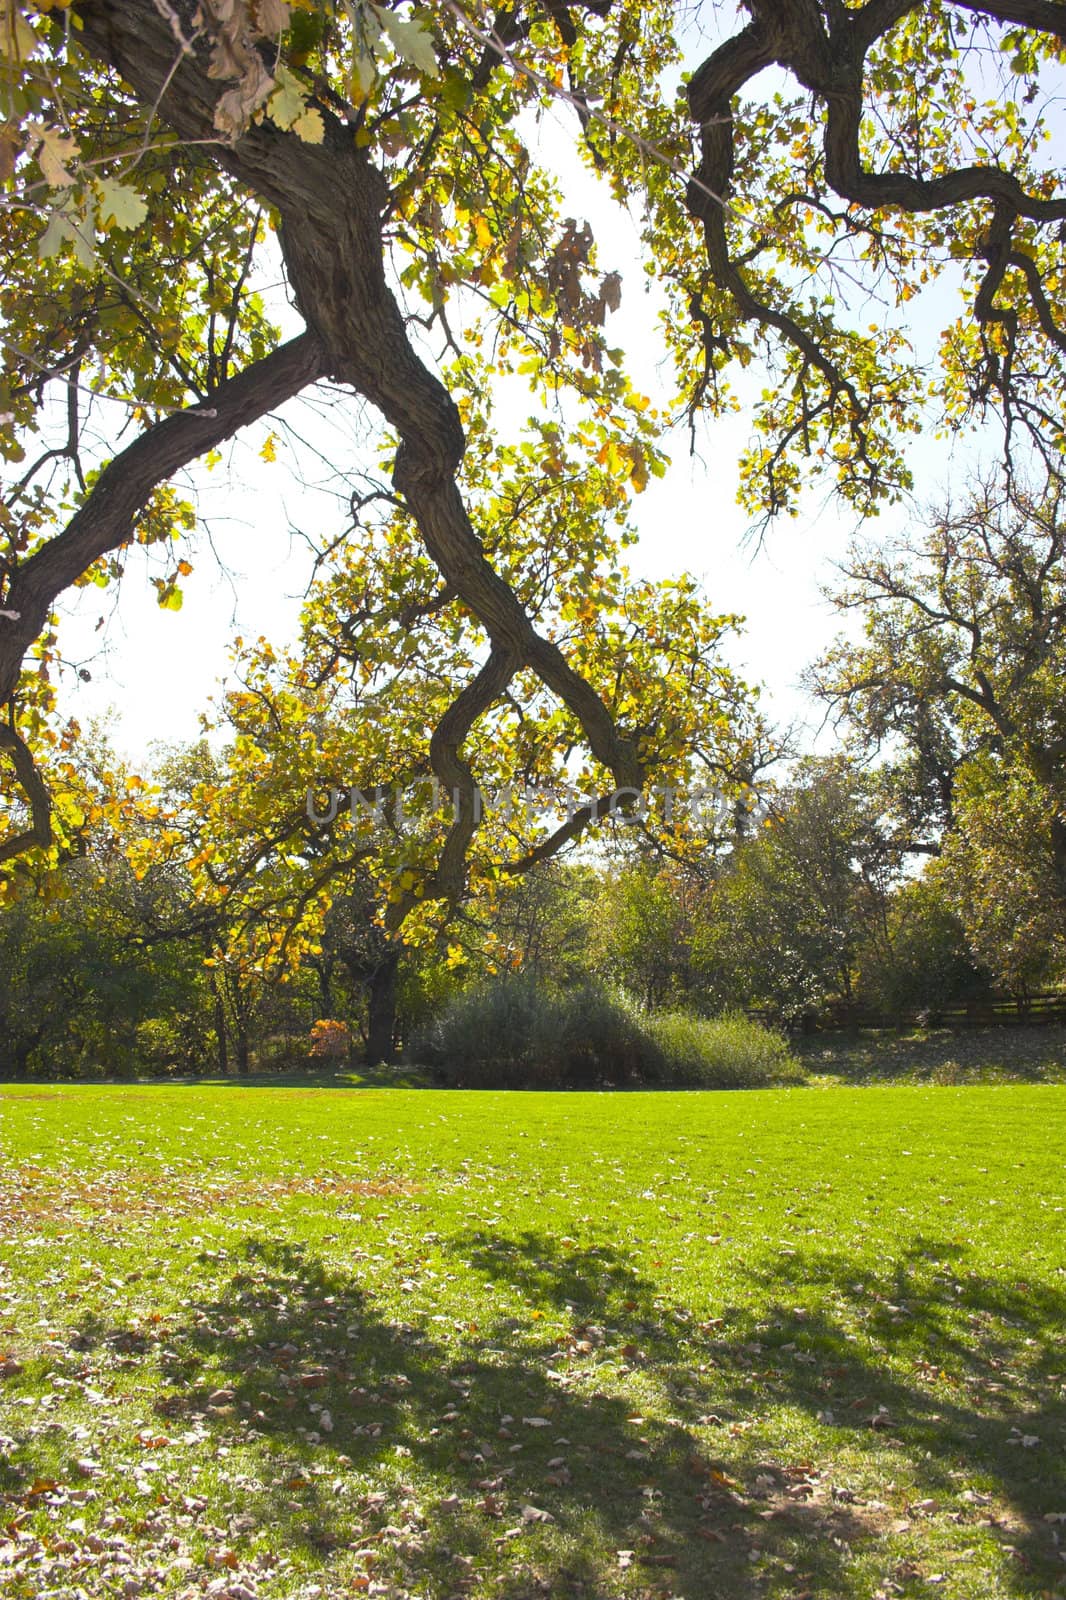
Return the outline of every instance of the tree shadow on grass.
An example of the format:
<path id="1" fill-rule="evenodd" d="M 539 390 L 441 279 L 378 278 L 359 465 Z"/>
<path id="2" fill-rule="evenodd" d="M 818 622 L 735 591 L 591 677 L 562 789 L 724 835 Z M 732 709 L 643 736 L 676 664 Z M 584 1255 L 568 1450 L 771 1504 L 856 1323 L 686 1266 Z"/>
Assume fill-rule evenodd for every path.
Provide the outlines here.
<path id="1" fill-rule="evenodd" d="M 783 1460 L 747 1461 L 728 1442 L 709 1455 L 696 1390 L 686 1390 L 669 1330 L 654 1324 L 653 1286 L 609 1248 L 575 1253 L 535 1233 L 507 1242 L 500 1264 L 509 1275 L 524 1271 L 541 1301 L 574 1316 L 544 1336 L 535 1323 L 518 1334 L 509 1318 L 434 1331 L 382 1315 L 352 1274 L 328 1264 L 302 1243 L 256 1231 L 239 1243 L 240 1265 L 219 1290 L 192 1300 L 180 1325 L 168 1322 L 162 1343 L 146 1345 L 140 1360 L 160 1367 L 159 1426 L 177 1442 L 207 1450 L 223 1470 L 234 1559 L 249 1562 L 264 1527 L 281 1531 L 286 1549 L 325 1564 L 334 1594 L 366 1581 L 385 1585 L 378 1593 L 440 1599 L 474 1593 L 506 1597 L 699 1596 L 701 1600 L 811 1593 L 843 1600 L 856 1593 L 847 1564 L 848 1544 L 863 1534 L 863 1513 L 830 1499 L 814 1508 L 788 1496 L 807 1476 L 803 1465 Z M 619 1362 L 671 1396 L 669 1407 L 642 1418 L 616 1384 Z M 86 1325 L 82 1340 L 104 1354 L 123 1335 Z M 607 1305 L 614 1325 L 602 1333 L 588 1320 Z M 205 1488 L 204 1519 L 224 1521 Z"/>
<path id="2" fill-rule="evenodd" d="M 1062 1082 L 1066 1077 L 1066 1027 L 1047 1025 L 902 1032 L 887 1029 L 818 1035 L 794 1041 L 794 1049 L 808 1073 L 831 1076 L 851 1085 L 902 1083 L 931 1083 L 945 1086 L 1005 1082 L 1033 1083 Z"/>
<path id="3" fill-rule="evenodd" d="M 610 1245 L 579 1246 L 575 1241 L 568 1244 L 534 1230 L 526 1230 L 514 1236 L 478 1229 L 453 1237 L 448 1247 L 488 1280 L 504 1281 L 518 1288 L 535 1305 L 547 1304 L 559 1311 L 574 1310 L 602 1320 L 616 1314 L 629 1327 L 638 1311 L 652 1315 L 659 1293 L 656 1283 L 636 1271 L 631 1260 Z"/>
<path id="4" fill-rule="evenodd" d="M 790 1255 L 758 1278 L 759 1312 L 736 1307 L 722 1326 L 698 1325 L 684 1306 L 671 1308 L 622 1253 L 607 1245 L 580 1248 L 532 1230 L 513 1236 L 468 1232 L 445 1246 L 485 1281 L 486 1293 L 469 1302 L 481 1326 L 413 1309 L 408 1322 L 377 1305 L 352 1265 L 330 1263 L 305 1244 L 252 1224 L 233 1236 L 226 1269 L 204 1258 L 216 1281 L 152 1333 L 83 1319 L 77 1341 L 99 1368 L 128 1366 L 138 1391 L 156 1390 L 156 1426 L 174 1450 L 150 1515 L 160 1538 L 202 1521 L 242 1573 L 260 1572 L 265 1531 L 306 1571 L 300 1581 L 275 1574 L 272 1593 L 286 1595 L 314 1577 L 329 1595 L 353 1592 L 443 1600 L 462 1595 L 587 1597 L 672 1595 L 711 1600 L 912 1594 L 922 1572 L 902 1558 L 892 1525 L 902 1507 L 874 1504 L 879 1487 L 899 1477 L 913 1500 L 929 1498 L 962 1524 L 946 1533 L 961 1549 L 982 1519 L 1001 1517 L 999 1566 L 1012 1593 L 1043 1592 L 1056 1568 L 1045 1511 L 1066 1506 L 1066 1485 L 1050 1451 L 1066 1423 L 1062 1402 L 1053 1398 L 1053 1353 L 1025 1343 L 1027 1326 L 1066 1326 L 1066 1295 L 968 1273 L 962 1247 L 925 1241 L 858 1287 L 845 1252 Z M 825 1462 L 812 1463 L 788 1432 L 794 1414 L 826 1417 Z M 501 1284 L 520 1291 L 542 1311 L 542 1321 L 484 1314 Z M 920 1542 L 923 1520 L 940 1514 L 927 1508 L 911 1516 Z M 648 1417 L 631 1409 L 639 1392 Z"/>
<path id="5" fill-rule="evenodd" d="M 923 1239 L 857 1283 L 855 1261 L 843 1251 L 797 1251 L 782 1257 L 772 1271 L 752 1274 L 761 1288 L 759 1317 L 738 1313 L 729 1332 L 709 1346 L 726 1394 L 735 1398 L 749 1392 L 753 1344 L 777 1400 L 829 1425 L 840 1447 L 873 1447 L 888 1482 L 905 1466 L 913 1484 L 911 1503 L 931 1502 L 927 1512 L 994 1532 L 1019 1592 L 1065 1593 L 1062 1534 L 1048 1518 L 1066 1510 L 1066 1359 L 1061 1334 L 1066 1325 L 1066 1291 L 1013 1276 L 992 1277 L 967 1267 L 967 1249 L 956 1242 Z"/>

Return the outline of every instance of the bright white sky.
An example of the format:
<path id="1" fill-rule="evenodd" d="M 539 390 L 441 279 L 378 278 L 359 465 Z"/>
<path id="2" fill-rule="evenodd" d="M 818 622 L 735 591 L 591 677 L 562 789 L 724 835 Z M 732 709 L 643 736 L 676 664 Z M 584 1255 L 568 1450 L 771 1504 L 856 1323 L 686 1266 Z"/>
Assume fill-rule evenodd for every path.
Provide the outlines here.
<path id="1" fill-rule="evenodd" d="M 199 736 L 199 717 L 227 669 L 227 651 L 234 634 L 265 635 L 281 647 L 291 640 L 312 564 L 308 544 L 290 530 L 303 529 L 315 543 L 342 530 L 343 518 L 335 495 L 302 487 L 286 462 L 287 446 L 280 442 L 276 466 L 257 459 L 265 428 L 224 449 L 224 461 L 210 474 L 197 471 L 201 510 L 215 555 L 200 532 L 181 613 L 161 611 L 135 557 L 119 592 L 82 590 L 70 608 L 61 638 L 67 659 L 92 671 L 87 686 L 65 672 L 61 709 L 82 719 L 109 716 L 113 743 L 136 763 L 152 741 L 185 741 Z M 631 566 L 644 575 L 661 578 L 688 569 L 701 578 L 715 610 L 745 614 L 748 622 L 730 657 L 751 682 L 765 684 L 764 704 L 779 723 L 806 725 L 808 747 L 821 714 L 799 690 L 798 678 L 836 633 L 838 622 L 820 592 L 859 526 L 848 510 L 811 495 L 801 517 L 772 528 L 759 548 L 745 544 L 747 519 L 736 503 L 737 459 L 750 427 L 743 415 L 709 425 L 698 458 L 689 457 L 687 433 L 674 440 L 674 465 L 664 481 L 653 481 L 633 507 L 641 543 L 628 553 Z M 540 151 L 565 174 L 568 209 L 592 222 L 601 269 L 623 273 L 623 302 L 610 327 L 611 340 L 626 349 L 634 379 L 654 399 L 667 395 L 670 381 L 656 340 L 654 292 L 640 266 L 636 228 L 574 159 L 573 132 L 561 111 L 544 125 Z M 966 457 L 952 458 L 947 444 L 927 435 L 915 441 L 912 457 L 917 503 L 927 502 L 967 476 Z M 374 464 L 357 450 L 352 425 L 334 431 L 324 416 L 298 403 L 287 412 L 298 431 L 341 471 Z M 932 306 L 920 308 L 914 320 L 917 339 L 941 323 Z M 885 514 L 869 531 L 881 538 L 909 513 Z M 299 468 L 311 478 L 329 475 L 321 460 Z"/>

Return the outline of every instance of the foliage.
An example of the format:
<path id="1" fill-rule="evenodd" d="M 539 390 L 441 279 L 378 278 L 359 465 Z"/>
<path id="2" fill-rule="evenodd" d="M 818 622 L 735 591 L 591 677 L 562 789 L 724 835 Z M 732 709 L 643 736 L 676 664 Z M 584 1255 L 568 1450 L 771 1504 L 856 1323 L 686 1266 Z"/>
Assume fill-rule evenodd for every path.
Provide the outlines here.
<path id="1" fill-rule="evenodd" d="M 602 883 L 591 933 L 595 967 L 652 1008 L 687 1000 L 692 990 L 693 891 L 683 874 L 666 871 L 647 863 L 611 872 Z"/>
<path id="2" fill-rule="evenodd" d="M 391 1056 L 399 970 L 412 953 L 438 949 L 444 960 L 459 968 L 475 953 L 492 965 L 512 964 L 534 948 L 512 919 L 529 922 L 537 890 L 523 895 L 516 882 L 638 795 L 618 796 L 592 763 L 580 766 L 571 758 L 581 734 L 530 674 L 514 680 L 499 700 L 486 699 L 446 791 L 435 777 L 440 726 L 450 727 L 452 697 L 472 666 L 476 643 L 459 605 L 440 586 L 417 547 L 409 519 L 392 510 L 378 537 L 339 549 L 324 565 L 303 611 L 300 649 L 280 655 L 265 639 L 236 645 L 237 684 L 223 698 L 225 746 L 188 754 L 150 800 L 134 858 L 141 875 L 179 872 L 187 879 L 199 924 L 211 930 L 213 963 L 251 983 L 286 981 L 307 962 L 318 972 L 324 1006 L 334 1009 L 337 981 L 347 983 L 354 1022 L 357 996 L 366 993 L 366 1048 L 377 1060 Z M 690 577 L 657 585 L 635 582 L 618 566 L 616 598 L 569 620 L 530 598 L 538 619 L 564 631 L 607 707 L 639 718 L 659 775 L 679 790 L 687 787 L 697 759 L 715 762 L 723 795 L 739 791 L 754 748 L 770 740 L 753 697 L 723 662 L 723 641 L 735 620 L 712 615 Z M 393 589 L 392 564 L 403 552 L 423 590 L 417 616 Z M 559 525 L 576 490 L 547 485 L 536 515 Z M 652 812 L 645 830 L 678 835 L 677 822 Z M 517 538 L 507 545 L 515 583 L 522 568 Z M 497 473 L 492 484 L 499 504 L 507 481 Z M 594 472 L 587 491 L 605 503 Z"/>
<path id="3" fill-rule="evenodd" d="M 1066 968 L 1066 883 L 1063 879 L 1062 828 L 1065 820 L 1059 784 L 1051 790 L 1024 767 L 984 758 L 970 761 L 958 785 L 956 824 L 945 841 L 939 876 L 963 919 L 971 947 L 980 961 L 1010 990 L 1019 994 L 1060 981 Z"/>
<path id="4" fill-rule="evenodd" d="M 194 955 L 179 946 L 149 950 L 139 943 L 135 885 L 121 862 L 86 859 L 72 864 L 65 875 L 63 898 L 24 895 L 0 917 L 0 1067 L 18 1077 L 30 1073 L 80 1075 L 136 1071 L 140 1065 L 194 1069 L 207 1061 L 209 1045 L 204 975 Z"/>
<path id="5" fill-rule="evenodd" d="M 988 974 L 976 965 L 963 924 L 952 905 L 939 873 L 927 873 L 923 878 L 898 885 L 886 906 L 885 939 L 867 947 L 861 958 L 859 985 L 863 999 L 894 1017 L 922 1012 L 933 1018 L 944 1007 L 977 997 L 989 989 Z"/>
<path id="6" fill-rule="evenodd" d="M 793 781 L 779 792 L 759 833 L 740 844 L 710 888 L 693 943 L 693 963 L 711 1010 L 750 1006 L 768 1007 L 787 1022 L 817 1009 L 828 998 L 853 999 L 860 950 L 880 938 L 886 895 L 899 868 L 900 854 L 891 832 L 884 830 L 879 790 L 862 772 L 841 758 L 801 763 Z"/>
<path id="7" fill-rule="evenodd" d="M 778 1033 L 737 1012 L 709 1019 L 682 1012 L 651 1012 L 644 1022 L 661 1055 L 660 1077 L 663 1083 L 710 1089 L 748 1088 L 802 1081 L 802 1075 L 785 1039 Z"/>
<path id="8" fill-rule="evenodd" d="M 886 753 L 884 782 L 912 847 L 945 854 L 939 881 L 951 895 L 979 961 L 1011 988 L 1042 981 L 1062 967 L 1066 885 L 1066 558 L 1061 481 L 1037 496 L 1015 480 L 977 485 L 964 504 L 937 512 L 926 531 L 894 548 L 856 553 L 837 604 L 863 614 L 865 641 L 839 645 L 814 672 L 815 687 L 838 710 L 866 754 Z"/>
<path id="9" fill-rule="evenodd" d="M 524 974 L 503 976 L 458 995 L 441 1015 L 416 1034 L 409 1046 L 410 1059 L 433 1069 L 445 1081 L 461 1087 L 587 1087 L 610 1082 L 644 1081 L 657 1075 L 658 1055 L 645 1034 L 639 1012 L 623 998 L 591 985 L 564 991 L 550 990 Z"/>
<path id="10" fill-rule="evenodd" d="M 462 938 L 469 961 L 457 969 L 460 977 L 468 965 L 475 970 L 514 970 L 548 987 L 574 987 L 603 969 L 592 942 L 601 912 L 601 870 L 591 863 L 557 859 L 536 865 L 529 872 L 503 881 L 488 906 L 471 903 L 469 919 L 455 930 Z"/>
<path id="11" fill-rule="evenodd" d="M 351 1048 L 351 1038 L 350 1031 L 345 1023 L 330 1019 L 317 1019 L 311 1027 L 309 1054 L 311 1058 L 338 1059 L 347 1057 Z"/>

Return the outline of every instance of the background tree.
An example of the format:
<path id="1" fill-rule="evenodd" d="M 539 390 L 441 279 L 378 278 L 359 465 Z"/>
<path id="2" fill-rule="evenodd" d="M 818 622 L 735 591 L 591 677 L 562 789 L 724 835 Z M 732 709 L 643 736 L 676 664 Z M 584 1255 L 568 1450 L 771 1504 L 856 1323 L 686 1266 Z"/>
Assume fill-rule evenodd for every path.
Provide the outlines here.
<path id="1" fill-rule="evenodd" d="M 502 883 L 487 915 L 476 904 L 470 908 L 474 930 L 481 930 L 484 938 L 479 964 L 494 970 L 524 972 L 532 982 L 567 987 L 587 981 L 595 966 L 594 927 L 599 914 L 600 872 L 593 862 L 547 860 L 523 875 Z"/>
<path id="2" fill-rule="evenodd" d="M 1014 989 L 1062 967 L 1066 903 L 1066 533 L 1061 480 L 1036 495 L 1014 479 L 978 485 L 964 505 L 937 512 L 927 529 L 895 548 L 855 555 L 837 604 L 862 613 L 866 634 L 861 644 L 841 644 L 814 670 L 814 686 L 845 722 L 867 756 L 883 755 L 885 778 L 911 831 L 911 847 L 945 854 L 940 883 L 952 889 L 978 959 Z"/>
<path id="3" fill-rule="evenodd" d="M 1064 814 L 1062 795 L 1039 782 L 1025 765 L 982 756 L 970 761 L 960 779 L 955 825 L 945 840 L 937 875 L 964 925 L 973 957 L 1020 999 L 1050 983 L 1061 982 L 1066 966 L 1066 903 L 1056 857 Z"/>
<path id="4" fill-rule="evenodd" d="M 991 987 L 988 971 L 981 967 L 970 946 L 965 924 L 955 909 L 956 897 L 948 891 L 936 870 L 928 871 L 920 878 L 895 885 L 885 906 L 884 937 L 866 942 L 860 950 L 858 983 L 862 1000 L 894 1020 L 917 1014 L 933 1022 L 944 1008 L 987 996 Z"/>
<path id="5" fill-rule="evenodd" d="M 320 950 L 311 950 L 304 959 L 321 973 L 329 970 L 330 963 L 339 963 L 346 975 L 355 1003 L 348 1008 L 355 1013 L 369 1062 L 391 1061 L 394 1050 L 401 947 L 390 938 L 377 919 L 377 905 L 374 884 L 365 873 L 356 873 L 346 892 L 333 897 L 325 918 Z M 332 1018 L 337 1012 L 330 1006 L 323 1014 Z"/>
<path id="6" fill-rule="evenodd" d="M 791 1021 L 818 1010 L 827 999 L 855 1002 L 862 951 L 885 943 L 887 899 L 900 866 L 900 852 L 890 830 L 885 829 L 881 797 L 876 784 L 842 758 L 801 762 L 793 778 L 774 795 L 761 830 L 739 844 L 708 891 L 693 942 L 693 964 L 709 1009 L 764 1006 Z"/>
<path id="7" fill-rule="evenodd" d="M 197 949 L 177 940 L 159 948 L 146 943 L 145 897 L 120 852 L 92 849 L 68 866 L 59 885 L 20 895 L 0 919 L 0 968 L 5 976 L 0 994 L 0 1069 L 20 1078 L 36 1071 L 83 1075 L 171 1069 L 194 1070 L 210 1065 L 213 1046 L 209 981 Z"/>
<path id="8" fill-rule="evenodd" d="M 704 885 L 689 872 L 647 862 L 628 864 L 604 875 L 591 931 L 594 970 L 609 976 L 648 1008 L 699 1002 L 693 971 L 693 944 L 704 896 Z"/>
<path id="9" fill-rule="evenodd" d="M 195 906 L 185 928 L 211 929 L 221 967 L 268 979 L 297 970 L 306 955 L 324 976 L 331 954 L 368 988 L 367 1052 L 375 1059 L 389 1059 L 403 945 L 439 945 L 456 964 L 465 960 L 464 939 L 484 945 L 477 926 L 456 930 L 455 919 L 473 901 L 478 924 L 517 904 L 511 882 L 575 844 L 591 824 L 637 802 L 637 790 L 619 797 L 593 761 L 580 761 L 581 731 L 531 673 L 514 678 L 497 704 L 483 704 L 485 672 L 494 667 L 492 647 L 473 634 L 455 597 L 438 583 L 403 512 L 395 510 L 379 536 L 336 547 L 305 606 L 299 650 L 280 656 L 266 640 L 237 646 L 237 682 L 222 702 L 229 742 L 179 794 L 172 780 L 164 803 L 156 801 L 134 860 L 138 872 L 182 870 L 188 877 Z M 540 563 L 553 546 L 552 527 L 613 511 L 611 466 L 584 462 L 579 476 L 560 450 L 563 483 L 548 482 L 505 551 L 512 582 L 546 630 L 561 638 L 610 713 L 632 719 L 664 785 L 682 795 L 709 768 L 727 800 L 768 740 L 752 696 L 721 659 L 721 647 L 735 620 L 711 615 L 691 578 L 655 585 L 633 581 L 621 563 L 605 576 L 598 607 L 589 606 L 580 583 L 544 588 Z M 494 461 L 483 526 L 504 515 L 517 520 L 505 465 Z M 481 708 L 462 762 L 442 763 L 438 742 L 476 707 Z M 671 839 L 678 833 L 665 795 L 643 825 Z M 495 941 L 499 961 L 520 955 L 500 932 Z M 394 576 L 405 562 L 411 569 L 399 591 Z M 433 783 L 443 769 L 452 780 L 444 791 Z"/>

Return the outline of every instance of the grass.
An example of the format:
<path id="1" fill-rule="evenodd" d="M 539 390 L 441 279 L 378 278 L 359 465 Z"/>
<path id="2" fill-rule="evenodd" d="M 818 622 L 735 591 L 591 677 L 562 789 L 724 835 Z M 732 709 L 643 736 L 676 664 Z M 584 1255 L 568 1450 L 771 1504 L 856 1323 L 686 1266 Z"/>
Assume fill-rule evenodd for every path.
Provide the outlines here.
<path id="1" fill-rule="evenodd" d="M 413 1597 L 683 1597 L 687 1600 L 851 1600 L 923 1595 L 985 1600 L 1066 1593 L 1066 1264 L 1064 1258 L 1066 1091 L 1052 1086 L 791 1089 L 737 1093 L 511 1094 L 387 1088 L 0 1086 L 0 1594 L 16 1596 Z"/>
<path id="2" fill-rule="evenodd" d="M 1066 1026 L 991 1027 L 960 1030 L 937 1029 L 905 1031 L 864 1030 L 856 1034 L 827 1034 L 792 1042 L 810 1081 L 826 1084 L 865 1084 L 903 1082 L 955 1085 L 1020 1082 L 1066 1083 Z"/>

